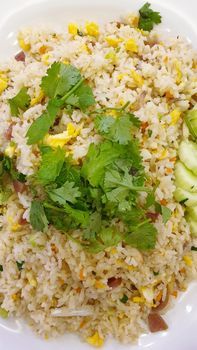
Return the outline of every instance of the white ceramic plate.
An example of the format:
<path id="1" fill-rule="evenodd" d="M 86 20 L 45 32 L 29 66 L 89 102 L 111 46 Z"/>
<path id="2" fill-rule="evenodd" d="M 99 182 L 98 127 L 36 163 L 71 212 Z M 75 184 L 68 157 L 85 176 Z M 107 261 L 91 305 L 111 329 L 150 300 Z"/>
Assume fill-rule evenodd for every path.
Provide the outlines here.
<path id="1" fill-rule="evenodd" d="M 79 21 L 87 19 L 96 20 L 100 22 L 113 19 L 139 8 L 146 1 L 136 0 L 55 0 L 5 0 L 1 0 L 0 15 L 0 59 L 4 59 L 18 51 L 16 37 L 17 31 L 23 26 L 31 24 L 35 25 L 45 23 L 53 25 L 56 27 L 62 25 L 66 26 L 67 22 L 72 20 Z M 117 350 L 140 350 L 148 348 L 152 350 L 197 350 L 197 334 L 196 330 L 197 320 L 197 283 L 192 283 L 189 288 L 188 291 L 180 296 L 174 308 L 167 313 L 165 317 L 169 326 L 169 331 L 157 334 L 150 334 L 141 336 L 138 345 L 133 345 L 123 346 L 112 340 L 108 340 L 103 350 L 111 350 L 115 348 Z M 76 337 L 72 335 L 67 335 L 55 340 L 45 341 L 36 337 L 24 323 L 19 320 L 10 320 L 0 321 L 0 350 L 66 350 L 64 349 L 87 350 L 92 348 L 88 345 L 83 343 Z M 182 35 L 187 37 L 197 49 L 197 26 L 196 22 L 197 8 L 197 4 L 196 0 L 160 0 L 159 2 L 152 0 L 154 7 L 160 11 L 163 17 L 163 24 L 160 29 L 168 32 L 172 30 L 176 35 Z"/>

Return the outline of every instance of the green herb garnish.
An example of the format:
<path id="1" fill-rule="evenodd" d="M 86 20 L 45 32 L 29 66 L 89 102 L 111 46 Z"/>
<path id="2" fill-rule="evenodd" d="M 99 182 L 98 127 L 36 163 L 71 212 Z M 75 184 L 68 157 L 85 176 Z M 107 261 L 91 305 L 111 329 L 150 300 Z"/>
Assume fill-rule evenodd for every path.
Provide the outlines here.
<path id="1" fill-rule="evenodd" d="M 151 31 L 153 28 L 155 24 L 160 24 L 161 22 L 161 16 L 159 12 L 157 12 L 153 11 L 150 7 L 151 6 L 150 3 L 147 2 L 139 11 L 140 15 L 139 22 L 139 26 L 138 24 L 139 29 L 141 29 L 145 31 Z"/>
<path id="2" fill-rule="evenodd" d="M 27 110 L 30 104 L 30 97 L 27 92 L 27 88 L 25 87 L 24 86 L 14 98 L 8 100 L 10 107 L 12 116 L 19 116 L 20 110 L 25 111 Z"/>
<path id="3" fill-rule="evenodd" d="M 22 271 L 24 263 L 26 263 L 24 261 L 18 262 L 20 261 L 16 261 L 17 266 L 19 271 Z"/>
<path id="4" fill-rule="evenodd" d="M 0 265 L 0 272 L 3 272 L 3 265 Z"/>
<path id="5" fill-rule="evenodd" d="M 124 304 L 126 304 L 128 300 L 128 296 L 124 294 L 122 298 L 119 300 Z"/>
<path id="6" fill-rule="evenodd" d="M 48 221 L 45 213 L 44 208 L 42 203 L 38 201 L 34 201 L 31 203 L 30 216 L 30 222 L 33 228 L 34 229 L 38 231 L 46 231 L 48 226 Z"/>
<path id="7" fill-rule="evenodd" d="M 95 100 L 93 95 L 92 90 L 85 82 L 78 69 L 70 65 L 66 65 L 60 62 L 54 62 L 47 72 L 47 76 L 43 77 L 41 84 L 41 87 L 45 94 L 49 99 L 49 101 L 45 112 L 33 122 L 28 131 L 26 135 L 28 139 L 28 144 L 34 144 L 42 140 L 49 130 L 53 125 L 58 114 L 65 106 L 72 106 L 76 108 L 80 108 L 83 112 L 89 107 L 95 104 Z"/>
<path id="8" fill-rule="evenodd" d="M 197 247 L 193 246 L 191 248 L 192 251 L 197 251 Z"/>

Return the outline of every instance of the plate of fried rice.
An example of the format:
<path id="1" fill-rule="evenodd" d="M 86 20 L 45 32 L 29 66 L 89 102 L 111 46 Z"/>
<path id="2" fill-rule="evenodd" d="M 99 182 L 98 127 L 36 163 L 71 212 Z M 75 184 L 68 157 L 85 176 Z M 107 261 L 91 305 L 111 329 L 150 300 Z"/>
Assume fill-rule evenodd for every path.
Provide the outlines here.
<path id="1" fill-rule="evenodd" d="M 97 0 L 49 1 L 32 0 L 25 3 L 21 0 L 9 0 L 1 5 L 0 22 L 0 278 L 0 349 L 30 349 L 34 350 L 75 348 L 87 350 L 92 348 L 115 349 L 164 349 L 168 346 L 176 350 L 196 350 L 197 294 L 197 71 L 196 19 L 197 6 L 194 0 L 186 2 L 175 0 L 158 2 Z"/>

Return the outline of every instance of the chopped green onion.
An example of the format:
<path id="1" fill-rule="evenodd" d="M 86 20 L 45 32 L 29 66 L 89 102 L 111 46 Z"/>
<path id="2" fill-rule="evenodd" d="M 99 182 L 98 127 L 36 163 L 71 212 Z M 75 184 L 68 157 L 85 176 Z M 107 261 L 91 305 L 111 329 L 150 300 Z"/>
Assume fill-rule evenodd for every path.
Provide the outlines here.
<path id="1" fill-rule="evenodd" d="M 124 304 L 126 304 L 128 300 L 128 299 L 127 295 L 124 294 L 122 298 L 119 300 Z"/>

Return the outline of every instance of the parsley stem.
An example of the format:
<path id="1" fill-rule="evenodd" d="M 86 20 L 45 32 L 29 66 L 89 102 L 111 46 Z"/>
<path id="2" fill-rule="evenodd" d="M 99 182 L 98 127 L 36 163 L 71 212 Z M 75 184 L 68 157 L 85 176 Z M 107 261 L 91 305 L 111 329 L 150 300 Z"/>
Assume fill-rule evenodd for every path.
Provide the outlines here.
<path id="1" fill-rule="evenodd" d="M 52 205 L 53 204 L 47 203 L 49 202 L 44 202 L 43 204 L 44 208 L 48 209 L 52 209 L 59 212 L 65 213 L 65 210 Z"/>
<path id="2" fill-rule="evenodd" d="M 121 111 L 125 110 L 129 105 L 131 103 L 128 101 L 122 106 L 124 107 L 120 108 L 120 112 Z"/>
<path id="3" fill-rule="evenodd" d="M 84 78 L 83 78 L 74 86 L 73 87 L 66 95 L 61 98 L 61 102 L 66 102 L 67 99 L 79 88 L 84 81 Z"/>

